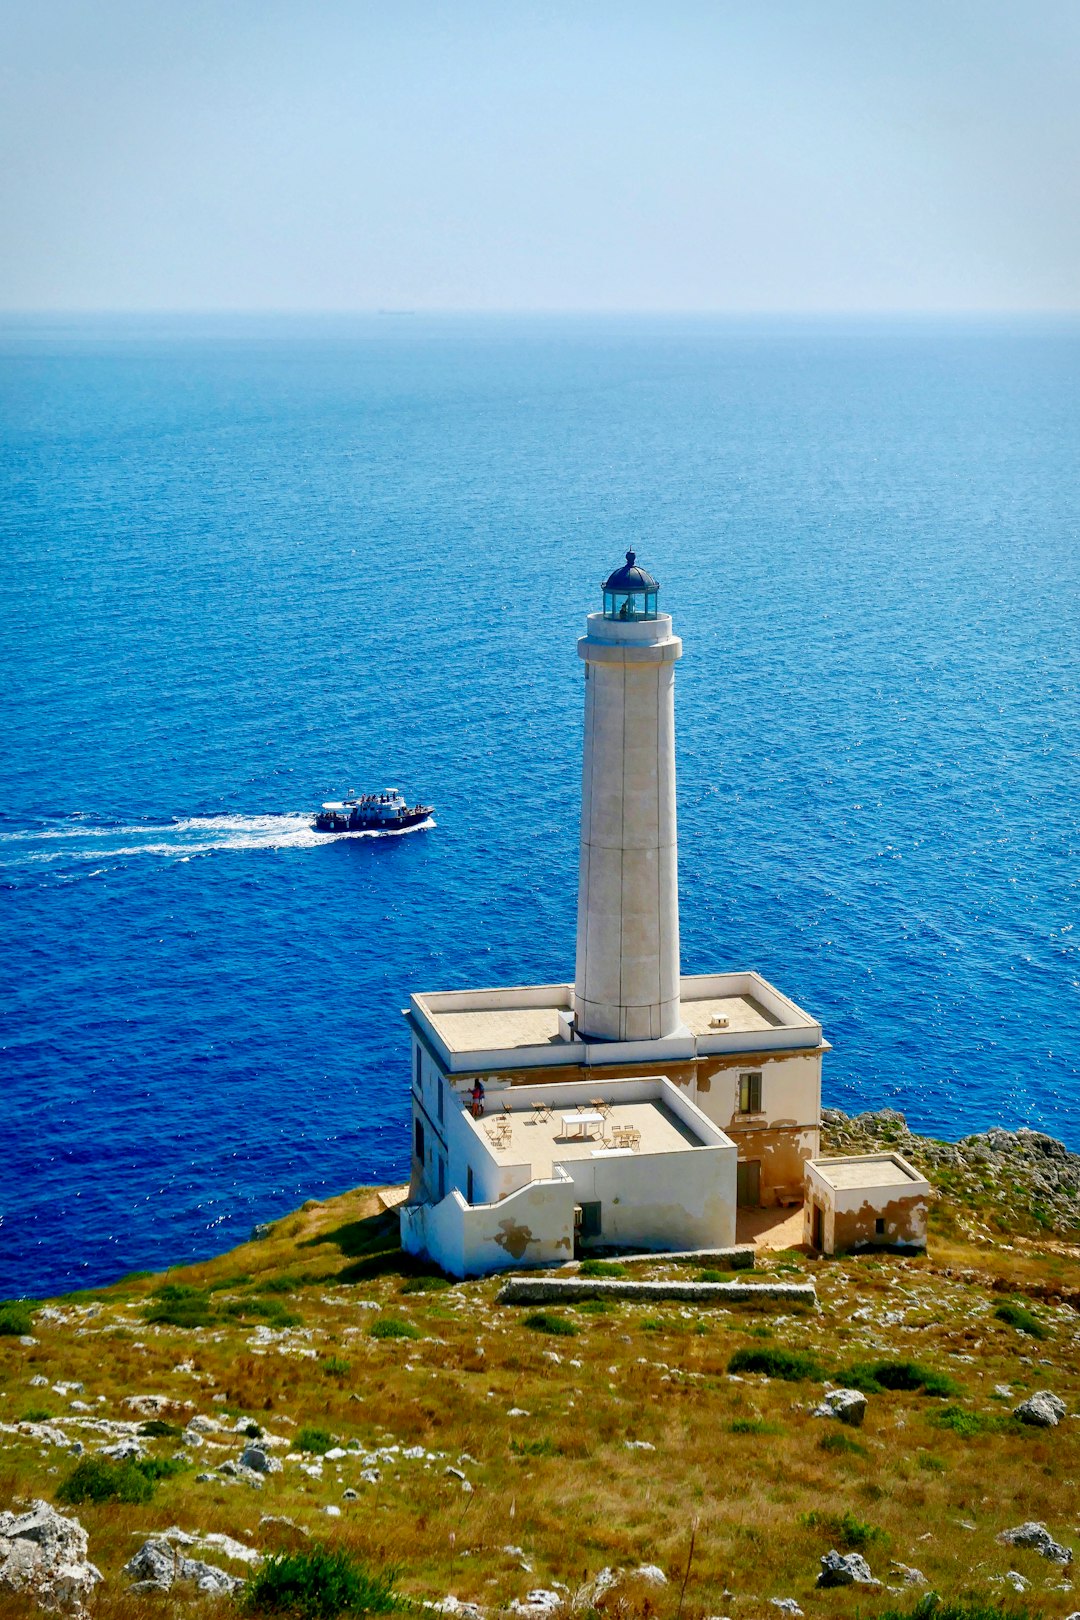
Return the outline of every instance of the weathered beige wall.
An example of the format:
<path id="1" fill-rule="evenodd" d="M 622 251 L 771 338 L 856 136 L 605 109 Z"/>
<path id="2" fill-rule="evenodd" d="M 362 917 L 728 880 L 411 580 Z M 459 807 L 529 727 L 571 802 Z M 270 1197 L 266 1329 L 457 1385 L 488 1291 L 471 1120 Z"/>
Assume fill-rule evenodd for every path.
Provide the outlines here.
<path id="1" fill-rule="evenodd" d="M 455 1188 L 440 1202 L 400 1206 L 401 1246 L 409 1253 L 428 1257 L 453 1277 L 478 1276 L 512 1268 L 558 1264 L 573 1257 L 573 1211 L 576 1200 L 572 1183 L 562 1175 L 558 1179 L 533 1182 L 495 1204 L 469 1205 Z"/>

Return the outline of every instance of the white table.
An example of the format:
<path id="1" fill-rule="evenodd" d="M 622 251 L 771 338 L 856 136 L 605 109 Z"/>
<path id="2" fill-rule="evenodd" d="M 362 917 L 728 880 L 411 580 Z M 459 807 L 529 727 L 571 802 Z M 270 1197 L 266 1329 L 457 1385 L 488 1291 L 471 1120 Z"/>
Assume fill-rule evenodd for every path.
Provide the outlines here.
<path id="1" fill-rule="evenodd" d="M 585 1140 L 590 1138 L 594 1132 L 603 1129 L 603 1115 L 597 1111 L 586 1111 L 562 1115 L 562 1134 L 564 1139 L 574 1139 Z"/>

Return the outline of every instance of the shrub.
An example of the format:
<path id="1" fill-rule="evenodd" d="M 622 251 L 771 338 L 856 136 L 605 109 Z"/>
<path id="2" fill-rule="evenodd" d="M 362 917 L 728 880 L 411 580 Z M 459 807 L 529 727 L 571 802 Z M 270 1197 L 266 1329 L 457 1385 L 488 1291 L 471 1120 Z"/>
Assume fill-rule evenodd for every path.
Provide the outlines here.
<path id="1" fill-rule="evenodd" d="M 578 1329 L 574 1323 L 566 1318 L 550 1312 L 534 1312 L 524 1319 L 524 1325 L 538 1332 L 554 1336 L 570 1337 L 577 1335 Z"/>
<path id="2" fill-rule="evenodd" d="M 403 1605 L 394 1588 L 396 1570 L 373 1573 L 346 1550 L 317 1544 L 309 1548 L 273 1555 L 246 1582 L 240 1606 L 250 1614 L 286 1614 L 306 1620 L 337 1620 L 337 1616 L 388 1613 Z"/>
<path id="3" fill-rule="evenodd" d="M 1026 1308 L 1017 1302 L 1005 1301 L 995 1307 L 994 1316 L 1013 1328 L 1038 1340 L 1045 1340 L 1048 1335 L 1045 1326 Z"/>
<path id="4" fill-rule="evenodd" d="M 558 1455 L 558 1449 L 552 1440 L 548 1436 L 540 1439 L 520 1441 L 511 1439 L 510 1450 L 513 1455 L 533 1457 L 544 1457 Z"/>
<path id="5" fill-rule="evenodd" d="M 955 1396 L 961 1393 L 960 1386 L 948 1375 L 909 1361 L 884 1360 L 870 1363 L 855 1363 L 837 1373 L 837 1380 L 848 1387 L 875 1394 L 891 1391 L 919 1393 L 940 1397 Z"/>
<path id="6" fill-rule="evenodd" d="M 89 1501 L 102 1502 L 115 1500 L 127 1503 L 146 1503 L 152 1498 L 153 1482 L 146 1473 L 132 1462 L 117 1462 L 99 1457 L 82 1459 L 56 1490 L 56 1499 L 59 1503 L 78 1504 Z"/>
<path id="7" fill-rule="evenodd" d="M 443 1291 L 453 1286 L 451 1279 L 437 1274 L 422 1274 L 411 1277 L 405 1281 L 400 1290 L 401 1295 L 422 1294 Z"/>
<path id="8" fill-rule="evenodd" d="M 921 1470 L 934 1473 L 945 1473 L 947 1466 L 943 1459 L 928 1453 L 920 1453 L 918 1459 L 918 1465 Z"/>
<path id="9" fill-rule="evenodd" d="M 952 1404 L 933 1415 L 932 1420 L 935 1427 L 954 1433 L 963 1439 L 970 1439 L 984 1434 L 1001 1432 L 1022 1426 L 1008 1415 L 995 1413 L 984 1414 L 962 1406 Z"/>
<path id="10" fill-rule="evenodd" d="M 187 1328 L 207 1326 L 214 1322 L 209 1292 L 178 1284 L 166 1284 L 151 1297 L 151 1302 L 142 1313 L 147 1322 Z"/>
<path id="11" fill-rule="evenodd" d="M 831 1454 L 847 1454 L 856 1455 L 864 1458 L 869 1456 L 868 1449 L 843 1432 L 831 1432 L 822 1437 L 818 1444 L 818 1449 Z"/>
<path id="12" fill-rule="evenodd" d="M 348 1375 L 351 1369 L 351 1363 L 342 1357 L 330 1356 L 323 1359 L 320 1364 L 320 1369 L 325 1375 L 335 1377 L 344 1377 Z"/>
<path id="13" fill-rule="evenodd" d="M 887 1534 L 880 1528 L 858 1518 L 847 1508 L 842 1514 L 821 1513 L 816 1510 L 800 1515 L 799 1522 L 809 1529 L 820 1529 L 825 1531 L 830 1539 L 848 1551 L 859 1551 L 888 1540 Z"/>
<path id="14" fill-rule="evenodd" d="M 371 1337 L 379 1340 L 402 1339 L 416 1340 L 421 1337 L 417 1328 L 410 1323 L 403 1320 L 391 1317 L 381 1317 L 373 1323 L 370 1331 Z"/>
<path id="15" fill-rule="evenodd" d="M 153 1486 L 160 1480 L 170 1478 L 188 1470 L 192 1464 L 184 1457 L 156 1458 L 139 1459 L 134 1465 Z"/>
<path id="16" fill-rule="evenodd" d="M 146 1438 L 178 1438 L 182 1432 L 180 1427 L 160 1419 L 150 1419 L 139 1425 L 139 1435 Z"/>
<path id="17" fill-rule="evenodd" d="M 934 1592 L 921 1597 L 908 1611 L 892 1609 L 878 1612 L 877 1620 L 1028 1620 L 1028 1611 L 987 1598 L 964 1598 L 943 1600 Z"/>
<path id="18" fill-rule="evenodd" d="M 22 1337 L 30 1334 L 32 1325 L 32 1311 L 28 1302 L 20 1300 L 0 1302 L 0 1336 L 15 1336 Z"/>
<path id="19" fill-rule="evenodd" d="M 317 1455 L 323 1455 L 334 1446 L 334 1436 L 327 1431 L 316 1427 L 306 1426 L 299 1430 L 293 1441 L 293 1449 Z"/>
<path id="20" fill-rule="evenodd" d="M 781 1427 L 756 1418 L 740 1418 L 732 1421 L 729 1426 L 729 1432 L 735 1435 L 780 1435 L 783 1431 Z"/>
<path id="21" fill-rule="evenodd" d="M 629 1275 L 627 1267 L 619 1263 L 592 1258 L 587 1258 L 580 1263 L 579 1274 L 583 1277 L 599 1278 L 603 1277 L 616 1278 L 624 1278 Z"/>
<path id="22" fill-rule="evenodd" d="M 262 1280 L 259 1285 L 259 1291 L 263 1293 L 280 1294 L 288 1294 L 296 1291 L 301 1285 L 300 1279 L 287 1274 Z"/>
<path id="23" fill-rule="evenodd" d="M 31 1408 L 22 1414 L 20 1421 L 31 1423 L 43 1423 L 51 1421 L 53 1414 L 45 1408 Z"/>
<path id="24" fill-rule="evenodd" d="M 705 1283 L 712 1283 L 723 1282 L 731 1280 L 730 1273 L 712 1268 L 702 1268 L 697 1275 L 697 1281 Z"/>
<path id="25" fill-rule="evenodd" d="M 585 1301 L 579 1304 L 576 1308 L 583 1314 L 597 1316 L 611 1314 L 615 1308 L 609 1301 L 600 1299 Z"/>
<path id="26" fill-rule="evenodd" d="M 765 1348 L 759 1349 L 744 1347 L 735 1352 L 728 1363 L 728 1371 L 732 1373 L 754 1372 L 792 1382 L 804 1380 L 821 1380 L 822 1370 L 814 1355 L 806 1353 L 789 1351 L 781 1348 Z"/>
<path id="27" fill-rule="evenodd" d="M 242 1431 L 245 1437 L 255 1440 L 262 1438 L 264 1432 L 262 1428 L 258 1423 L 252 1421 L 245 1424 Z"/>
<path id="28" fill-rule="evenodd" d="M 231 1301 L 223 1307 L 224 1314 L 239 1319 L 250 1317 L 256 1317 L 279 1329 L 302 1325 L 302 1317 L 294 1312 L 289 1312 L 279 1299 L 262 1298 L 257 1296 L 246 1300 Z"/>

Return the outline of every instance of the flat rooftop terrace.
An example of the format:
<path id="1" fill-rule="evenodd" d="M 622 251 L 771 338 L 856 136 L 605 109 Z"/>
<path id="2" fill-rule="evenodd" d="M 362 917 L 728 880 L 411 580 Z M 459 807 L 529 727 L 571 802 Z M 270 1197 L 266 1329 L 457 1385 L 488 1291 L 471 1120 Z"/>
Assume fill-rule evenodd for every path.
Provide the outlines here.
<path id="1" fill-rule="evenodd" d="M 556 984 L 414 994 L 407 1016 L 440 1047 L 457 1070 L 465 1070 L 473 1058 L 478 1069 L 506 1064 L 511 1067 L 651 1060 L 643 1050 L 640 1058 L 630 1048 L 660 1047 L 661 1042 L 620 1043 L 587 1041 L 567 1025 L 573 1002 L 573 986 Z M 821 1026 L 755 972 L 735 972 L 726 974 L 687 976 L 681 980 L 682 1034 L 664 1039 L 680 1048 L 662 1054 L 669 1060 L 692 1057 L 699 1052 L 777 1047 L 819 1046 Z"/>
<path id="2" fill-rule="evenodd" d="M 839 1191 L 872 1189 L 921 1183 L 924 1179 L 896 1154 L 882 1153 L 813 1161 L 815 1170 L 830 1186 Z"/>
<path id="3" fill-rule="evenodd" d="M 686 1151 L 708 1145 L 660 1099 L 606 1102 L 604 1111 L 594 1110 L 586 1103 L 580 1111 L 575 1105 L 553 1103 L 545 1109 L 507 1105 L 507 1112 L 490 1095 L 485 1116 L 471 1121 L 498 1162 L 509 1164 L 529 1163 L 533 1179 L 550 1177 L 553 1164 L 619 1152 L 658 1154 Z M 639 1136 L 634 1148 L 616 1147 L 617 1131 L 634 1130 Z M 602 1087 L 596 1095 L 602 1099 Z"/>

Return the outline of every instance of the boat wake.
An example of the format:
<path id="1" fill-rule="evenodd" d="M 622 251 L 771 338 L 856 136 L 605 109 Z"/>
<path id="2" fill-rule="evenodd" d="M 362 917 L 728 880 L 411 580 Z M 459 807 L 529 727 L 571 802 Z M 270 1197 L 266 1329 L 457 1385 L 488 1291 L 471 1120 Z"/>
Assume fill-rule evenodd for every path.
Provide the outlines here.
<path id="1" fill-rule="evenodd" d="M 433 817 L 406 829 L 333 833 L 314 831 L 310 813 L 283 813 L 267 815 L 222 815 L 125 822 L 98 821 L 78 815 L 60 818 L 44 818 L 35 826 L 0 830 L 0 873 L 14 878 L 19 869 L 62 870 L 71 875 L 100 876 L 113 863 L 144 856 L 175 862 L 216 854 L 260 850 L 304 849 L 344 841 L 398 838 L 434 827 Z"/>

